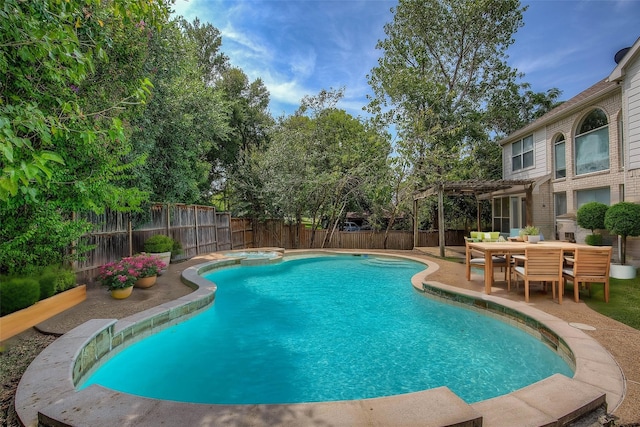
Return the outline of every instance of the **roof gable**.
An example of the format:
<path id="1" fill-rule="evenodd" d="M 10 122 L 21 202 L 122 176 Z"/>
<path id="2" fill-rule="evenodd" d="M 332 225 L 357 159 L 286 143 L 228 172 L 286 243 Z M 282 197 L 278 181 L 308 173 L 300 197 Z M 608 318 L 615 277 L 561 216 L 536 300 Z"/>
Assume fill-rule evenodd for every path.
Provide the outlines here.
<path id="1" fill-rule="evenodd" d="M 621 60 L 614 69 L 609 76 L 607 80 L 612 82 L 621 80 L 624 77 L 627 66 L 640 56 L 640 38 L 638 38 L 630 49 Z"/>
<path id="2" fill-rule="evenodd" d="M 549 123 L 557 120 L 561 117 L 569 114 L 576 110 L 613 91 L 618 88 L 618 83 L 609 81 L 604 79 L 575 96 L 564 102 L 541 117 L 509 135 L 500 141 L 500 145 L 505 145 L 523 137 L 531 133 L 535 130 L 544 126 Z"/>

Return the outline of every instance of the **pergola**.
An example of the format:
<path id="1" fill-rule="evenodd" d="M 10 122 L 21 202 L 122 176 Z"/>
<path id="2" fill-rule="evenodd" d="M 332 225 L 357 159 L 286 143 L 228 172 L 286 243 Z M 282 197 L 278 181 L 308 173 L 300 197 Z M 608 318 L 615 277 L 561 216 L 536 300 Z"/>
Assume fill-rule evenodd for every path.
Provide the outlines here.
<path id="1" fill-rule="evenodd" d="M 444 258 L 445 252 L 445 239 L 443 201 L 445 195 L 452 196 L 474 196 L 478 204 L 480 200 L 488 199 L 492 193 L 503 190 L 510 190 L 516 187 L 521 187 L 520 191 L 524 191 L 526 195 L 525 199 L 526 211 L 526 221 L 528 225 L 531 219 L 532 205 L 532 193 L 536 180 L 466 180 L 455 182 L 441 182 L 414 193 L 414 248 L 418 243 L 418 201 L 436 194 L 438 197 L 438 215 L 440 256 Z M 481 228 L 481 211 L 478 205 L 477 225 L 479 231 Z"/>

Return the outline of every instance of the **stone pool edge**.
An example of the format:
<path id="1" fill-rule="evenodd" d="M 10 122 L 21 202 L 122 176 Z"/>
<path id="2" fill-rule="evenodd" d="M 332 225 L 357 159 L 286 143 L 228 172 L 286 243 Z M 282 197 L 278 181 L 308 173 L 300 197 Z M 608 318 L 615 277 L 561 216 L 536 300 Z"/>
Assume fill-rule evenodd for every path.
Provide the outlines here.
<path id="1" fill-rule="evenodd" d="M 95 385 L 77 392 L 73 381 L 90 374 L 113 348 L 134 342 L 196 314 L 213 303 L 216 285 L 200 277 L 201 273 L 225 265 L 237 264 L 239 260 L 227 259 L 217 260 L 190 267 L 183 272 L 182 281 L 196 290 L 189 295 L 120 320 L 111 319 L 91 320 L 62 336 L 41 353 L 25 372 L 16 394 L 16 410 L 24 425 L 116 425 L 158 425 L 162 423 L 186 425 L 248 424 L 253 425 L 306 425 L 320 422 L 338 425 L 386 425 L 390 423 L 430 425 L 497 425 L 506 419 L 538 420 L 537 425 L 560 425 L 578 415 L 606 404 L 617 408 L 624 396 L 624 377 L 615 360 L 597 341 L 563 321 L 525 304 L 462 289 L 435 282 L 428 283 L 428 275 L 439 268 L 438 263 L 412 256 L 366 251 L 312 250 L 286 252 L 295 255 L 342 253 L 367 254 L 413 259 L 427 265 L 427 269 L 413 277 L 412 284 L 416 289 L 443 300 L 505 319 L 501 307 L 524 314 L 508 321 L 532 334 L 529 319 L 536 324 L 544 325 L 544 330 L 556 335 L 557 341 L 575 363 L 576 370 L 573 378 L 556 375 L 509 394 L 473 404 L 467 404 L 445 387 L 408 394 L 366 400 L 282 405 L 205 405 L 156 400 L 120 393 Z"/>

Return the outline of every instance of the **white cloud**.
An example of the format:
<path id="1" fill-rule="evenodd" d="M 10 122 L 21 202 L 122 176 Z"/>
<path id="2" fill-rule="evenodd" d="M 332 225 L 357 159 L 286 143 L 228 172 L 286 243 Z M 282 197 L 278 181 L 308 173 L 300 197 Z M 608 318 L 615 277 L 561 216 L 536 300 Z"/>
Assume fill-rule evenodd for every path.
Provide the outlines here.
<path id="1" fill-rule="evenodd" d="M 314 49 L 306 50 L 308 51 L 295 53 L 290 60 L 291 68 L 291 72 L 295 75 L 302 77 L 307 77 L 312 75 L 315 70 L 317 56 Z"/>

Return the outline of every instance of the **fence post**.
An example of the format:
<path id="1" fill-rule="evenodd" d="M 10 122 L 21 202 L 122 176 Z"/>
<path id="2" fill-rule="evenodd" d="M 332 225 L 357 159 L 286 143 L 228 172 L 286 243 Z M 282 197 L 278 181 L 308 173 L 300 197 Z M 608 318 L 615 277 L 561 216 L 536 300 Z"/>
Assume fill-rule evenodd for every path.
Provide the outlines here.
<path id="1" fill-rule="evenodd" d="M 171 229 L 170 224 L 170 218 L 169 205 L 168 203 L 164 204 L 164 205 L 166 209 L 166 235 L 170 237 L 171 237 L 170 230 Z"/>
<path id="2" fill-rule="evenodd" d="M 133 250 L 132 231 L 132 225 L 131 216 L 127 213 L 128 221 L 127 219 L 128 225 L 128 241 L 129 257 L 133 256 Z"/>
<path id="3" fill-rule="evenodd" d="M 213 212 L 214 232 L 215 246 L 215 250 L 218 251 L 219 250 L 218 237 L 218 230 L 217 213 L 215 209 L 211 212 Z"/>
<path id="4" fill-rule="evenodd" d="M 198 219 L 198 212 L 197 205 L 194 205 L 194 219 L 195 235 L 196 255 L 200 255 L 199 244 L 199 240 Z"/>

